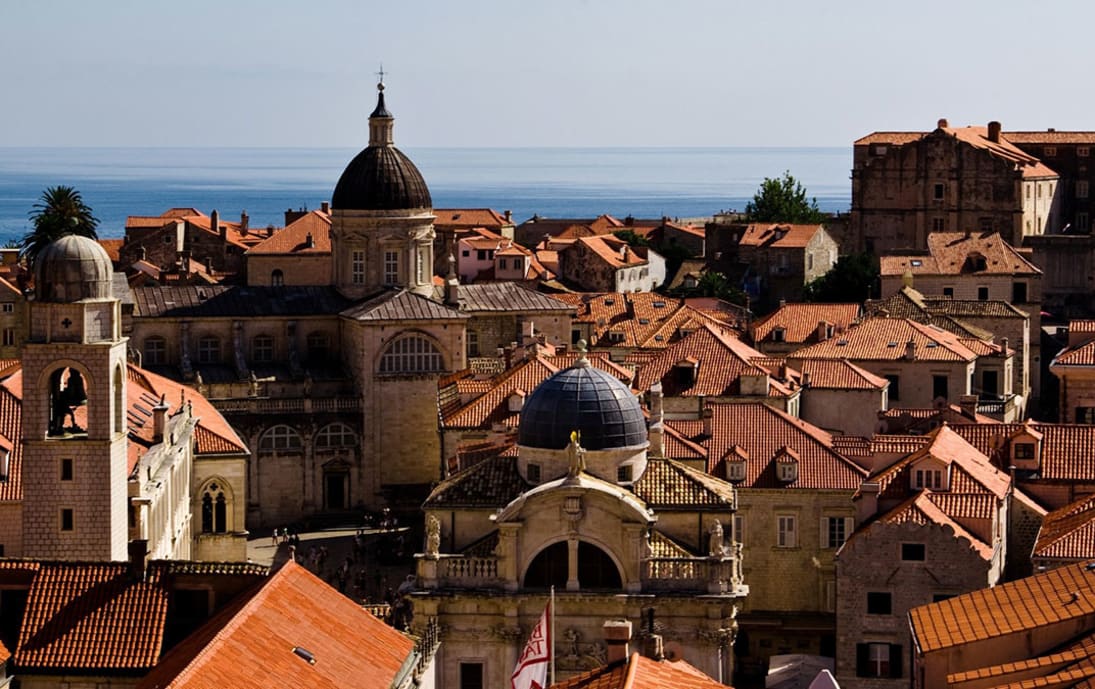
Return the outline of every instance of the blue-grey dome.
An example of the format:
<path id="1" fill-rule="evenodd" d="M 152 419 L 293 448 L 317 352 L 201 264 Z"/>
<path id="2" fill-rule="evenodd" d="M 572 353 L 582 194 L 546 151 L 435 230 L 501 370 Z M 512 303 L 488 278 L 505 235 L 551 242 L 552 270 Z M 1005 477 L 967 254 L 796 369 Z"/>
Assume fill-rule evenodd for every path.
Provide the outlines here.
<path id="1" fill-rule="evenodd" d="M 526 400 L 521 411 L 518 445 L 547 449 L 563 449 L 569 444 L 571 431 L 581 431 L 581 446 L 588 450 L 601 450 L 642 445 L 648 441 L 645 419 L 638 399 L 626 385 L 610 374 L 590 366 L 587 360 L 580 359 L 576 364 L 555 374 L 543 382 Z"/>

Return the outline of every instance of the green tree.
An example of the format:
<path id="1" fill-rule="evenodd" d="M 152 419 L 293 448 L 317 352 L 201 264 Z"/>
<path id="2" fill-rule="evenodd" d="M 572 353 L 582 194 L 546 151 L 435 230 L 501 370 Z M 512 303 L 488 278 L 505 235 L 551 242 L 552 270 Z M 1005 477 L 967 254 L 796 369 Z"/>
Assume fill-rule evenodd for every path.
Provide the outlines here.
<path id="1" fill-rule="evenodd" d="M 54 186 L 46 189 L 34 205 L 34 209 L 29 215 L 33 227 L 21 240 L 21 255 L 27 258 L 29 264 L 33 265 L 35 258 L 44 247 L 63 236 L 70 234 L 77 234 L 97 240 L 98 220 L 92 215 L 92 211 L 84 202 L 79 192 L 72 187 L 66 186 Z"/>
<path id="2" fill-rule="evenodd" d="M 805 188 L 786 170 L 781 178 L 765 178 L 752 200 L 746 206 L 745 212 L 748 220 L 753 222 L 820 223 L 826 218 L 817 205 L 816 198 L 807 199 Z"/>
<path id="3" fill-rule="evenodd" d="M 747 299 L 745 292 L 733 285 L 724 273 L 714 271 L 703 272 L 698 281 L 695 291 L 696 296 L 713 297 L 742 306 L 746 305 Z"/>
<path id="4" fill-rule="evenodd" d="M 618 230 L 613 233 L 615 237 L 622 240 L 632 247 L 650 247 L 651 245 L 648 239 L 634 232 L 633 230 L 628 229 L 626 230 Z"/>
<path id="5" fill-rule="evenodd" d="M 868 253 L 860 253 L 840 257 L 837 262 L 827 273 L 805 285 L 803 295 L 804 301 L 819 302 L 850 302 L 861 303 L 874 295 L 879 276 L 879 268 L 877 258 Z"/>

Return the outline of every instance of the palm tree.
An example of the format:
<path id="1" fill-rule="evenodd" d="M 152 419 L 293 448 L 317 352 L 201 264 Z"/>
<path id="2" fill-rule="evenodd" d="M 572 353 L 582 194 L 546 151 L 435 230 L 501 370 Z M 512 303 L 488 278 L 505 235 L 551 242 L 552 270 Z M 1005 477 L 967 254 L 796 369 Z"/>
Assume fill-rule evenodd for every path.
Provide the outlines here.
<path id="1" fill-rule="evenodd" d="M 98 220 L 93 216 L 91 210 L 84 202 L 79 192 L 72 187 L 66 186 L 56 186 L 45 189 L 29 216 L 34 228 L 24 236 L 21 243 L 21 255 L 28 259 L 28 264 L 32 266 L 37 255 L 48 244 L 68 234 L 77 234 L 97 240 Z"/>

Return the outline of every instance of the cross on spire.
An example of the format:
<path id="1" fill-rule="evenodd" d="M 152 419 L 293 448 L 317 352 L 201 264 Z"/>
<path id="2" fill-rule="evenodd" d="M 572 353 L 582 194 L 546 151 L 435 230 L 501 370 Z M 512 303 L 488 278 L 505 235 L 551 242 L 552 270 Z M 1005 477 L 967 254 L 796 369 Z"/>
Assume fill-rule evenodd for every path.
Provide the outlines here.
<path id="1" fill-rule="evenodd" d="M 384 85 L 384 80 L 385 72 L 383 69 L 383 65 L 381 61 L 379 71 L 376 73 L 379 79 L 378 88 L 383 91 Z"/>

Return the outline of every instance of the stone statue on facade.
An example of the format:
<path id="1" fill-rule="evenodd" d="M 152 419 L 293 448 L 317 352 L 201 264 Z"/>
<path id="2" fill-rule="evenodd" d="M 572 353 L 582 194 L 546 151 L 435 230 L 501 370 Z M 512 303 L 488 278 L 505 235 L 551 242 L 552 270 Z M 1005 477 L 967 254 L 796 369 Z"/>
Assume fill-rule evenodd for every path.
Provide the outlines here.
<path id="1" fill-rule="evenodd" d="M 427 557 L 435 559 L 439 556 L 439 552 L 441 536 L 441 527 L 440 522 L 435 515 L 429 515 L 426 520 L 426 540 L 425 553 Z"/>
<path id="2" fill-rule="evenodd" d="M 570 438 L 570 443 L 567 448 L 568 464 L 568 478 L 575 478 L 586 469 L 585 460 L 585 451 L 580 444 L 580 431 L 572 431 Z"/>
<path id="3" fill-rule="evenodd" d="M 724 534 L 722 524 L 717 518 L 711 526 L 709 536 L 709 555 L 712 557 L 723 557 L 727 555 L 728 551 L 724 539 Z"/>

